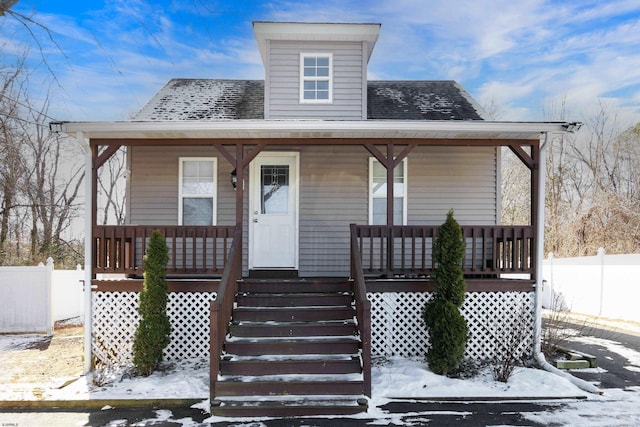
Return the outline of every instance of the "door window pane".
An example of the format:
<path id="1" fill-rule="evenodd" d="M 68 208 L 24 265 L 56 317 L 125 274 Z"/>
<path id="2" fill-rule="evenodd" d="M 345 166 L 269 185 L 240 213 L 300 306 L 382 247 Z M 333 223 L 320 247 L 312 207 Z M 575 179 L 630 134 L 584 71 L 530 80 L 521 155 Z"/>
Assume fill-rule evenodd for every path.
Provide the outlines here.
<path id="1" fill-rule="evenodd" d="M 287 214 L 289 210 L 289 165 L 261 165 L 261 214 Z"/>

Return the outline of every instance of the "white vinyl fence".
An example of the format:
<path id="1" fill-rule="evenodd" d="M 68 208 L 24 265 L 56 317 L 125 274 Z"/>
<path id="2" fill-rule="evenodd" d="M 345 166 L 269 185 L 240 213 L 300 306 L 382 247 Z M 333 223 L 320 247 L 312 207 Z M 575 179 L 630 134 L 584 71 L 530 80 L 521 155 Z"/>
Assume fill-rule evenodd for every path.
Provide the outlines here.
<path id="1" fill-rule="evenodd" d="M 83 284 L 84 274 L 82 270 L 55 270 L 53 260 L 49 259 L 46 265 L 41 264 L 35 267 L 0 267 L 0 333 L 44 333 L 51 334 L 56 321 L 82 316 L 84 312 L 83 297 Z"/>
<path id="2" fill-rule="evenodd" d="M 551 308 L 554 304 L 562 309 L 567 309 L 574 312 L 606 317 L 640 322 L 640 254 L 614 255 L 606 255 L 601 248 L 597 255 L 575 258 L 554 258 L 552 253 L 544 262 L 543 277 L 546 282 L 544 287 L 542 305 L 546 308 Z"/>

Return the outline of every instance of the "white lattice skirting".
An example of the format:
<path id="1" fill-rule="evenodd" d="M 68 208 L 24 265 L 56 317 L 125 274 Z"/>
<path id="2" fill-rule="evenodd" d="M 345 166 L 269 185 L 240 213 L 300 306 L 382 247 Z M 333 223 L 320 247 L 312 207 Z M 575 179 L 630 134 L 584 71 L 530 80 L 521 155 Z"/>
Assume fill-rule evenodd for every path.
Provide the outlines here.
<path id="1" fill-rule="evenodd" d="M 490 360 L 507 348 L 515 345 L 520 350 L 520 354 L 531 355 L 533 346 L 534 302 L 535 293 L 511 292 L 468 292 L 461 311 L 467 321 L 469 329 L 469 338 L 465 352 L 465 357 L 476 360 Z M 371 330 L 372 353 L 377 355 L 396 356 L 425 356 L 429 345 L 429 337 L 422 320 L 422 311 L 426 303 L 433 297 L 433 293 L 421 292 L 386 292 L 384 293 L 368 293 L 368 297 L 371 302 Z M 510 340 L 518 340 L 514 344 Z"/>
<path id="2" fill-rule="evenodd" d="M 139 322 L 139 316 L 137 310 L 139 296 L 138 292 L 93 292 L 93 309 L 92 350 L 96 361 L 105 364 L 117 364 L 132 361 L 132 348 L 135 331 Z M 216 292 L 170 292 L 166 310 L 172 326 L 170 345 L 164 350 L 164 360 L 179 360 L 191 358 L 209 358 L 210 308 L 210 301 L 215 300 Z"/>
<path id="3" fill-rule="evenodd" d="M 469 325 L 470 336 L 467 345 L 465 356 L 477 360 L 490 360 L 506 347 L 513 345 L 508 341 L 517 337 L 522 354 L 531 354 L 533 345 L 534 293 L 510 292 L 468 292 L 461 310 Z M 387 292 L 367 294 L 371 302 L 372 353 L 376 355 L 399 356 L 424 356 L 429 346 L 428 334 L 422 322 L 421 312 L 433 294 L 424 292 Z M 93 292 L 93 353 L 96 361 L 106 364 L 116 364 L 131 361 L 133 337 L 139 321 L 137 310 L 138 292 Z M 172 326 L 171 341 L 164 353 L 165 360 L 174 360 L 209 357 L 209 317 L 210 301 L 216 298 L 216 292 L 174 292 L 169 294 L 167 310 Z"/>

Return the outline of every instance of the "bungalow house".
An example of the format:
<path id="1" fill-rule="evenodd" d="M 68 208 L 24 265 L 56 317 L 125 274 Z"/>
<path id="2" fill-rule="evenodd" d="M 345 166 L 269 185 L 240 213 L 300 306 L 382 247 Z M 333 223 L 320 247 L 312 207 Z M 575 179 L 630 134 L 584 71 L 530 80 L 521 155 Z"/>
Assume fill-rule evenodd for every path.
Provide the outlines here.
<path id="1" fill-rule="evenodd" d="M 172 79 L 128 122 L 53 122 L 51 128 L 72 135 L 86 148 L 87 186 L 86 245 L 87 307 L 86 367 L 130 360 L 146 240 L 158 228 L 168 243 L 170 258 L 167 269 L 170 292 L 168 311 L 172 322 L 172 340 L 165 352 L 165 359 L 210 358 L 212 412 L 219 414 L 289 415 L 357 412 L 364 410 L 371 392 L 371 359 L 377 355 L 423 356 L 430 345 L 420 312 L 434 292 L 432 244 L 450 208 L 462 226 L 467 249 L 463 265 L 468 291 L 462 311 L 471 328 L 466 357 L 491 360 L 517 325 L 525 325 L 521 345 L 526 354 L 537 352 L 542 236 L 544 147 L 551 137 L 571 130 L 572 122 L 490 122 L 464 88 L 453 81 L 368 81 L 366 68 L 379 35 L 380 24 L 254 22 L 253 28 L 265 68 L 265 81 L 241 80 Z M 500 148 L 507 147 L 531 170 L 531 224 L 500 225 Z M 119 226 L 97 225 L 97 176 L 100 169 L 123 146 L 126 150 L 128 172 L 126 177 L 127 223 Z"/>

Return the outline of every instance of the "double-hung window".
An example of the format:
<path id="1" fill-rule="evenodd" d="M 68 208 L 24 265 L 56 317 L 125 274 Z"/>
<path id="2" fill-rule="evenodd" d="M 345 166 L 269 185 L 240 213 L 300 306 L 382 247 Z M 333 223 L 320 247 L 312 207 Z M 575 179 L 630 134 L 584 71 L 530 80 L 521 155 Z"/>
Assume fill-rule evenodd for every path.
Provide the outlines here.
<path id="1" fill-rule="evenodd" d="M 370 158 L 369 163 L 369 223 L 372 225 L 387 225 L 387 172 L 385 167 L 375 158 Z M 394 170 L 394 177 L 393 181 L 394 195 L 393 205 L 394 225 L 407 225 L 407 197 L 406 193 L 407 185 L 407 159 L 404 159 Z"/>
<path id="2" fill-rule="evenodd" d="M 300 103 L 332 103 L 332 54 L 328 53 L 300 53 Z"/>
<path id="3" fill-rule="evenodd" d="M 179 177 L 179 225 L 204 225 L 208 226 L 216 224 L 216 174 L 217 165 L 216 158 L 180 158 Z"/>

